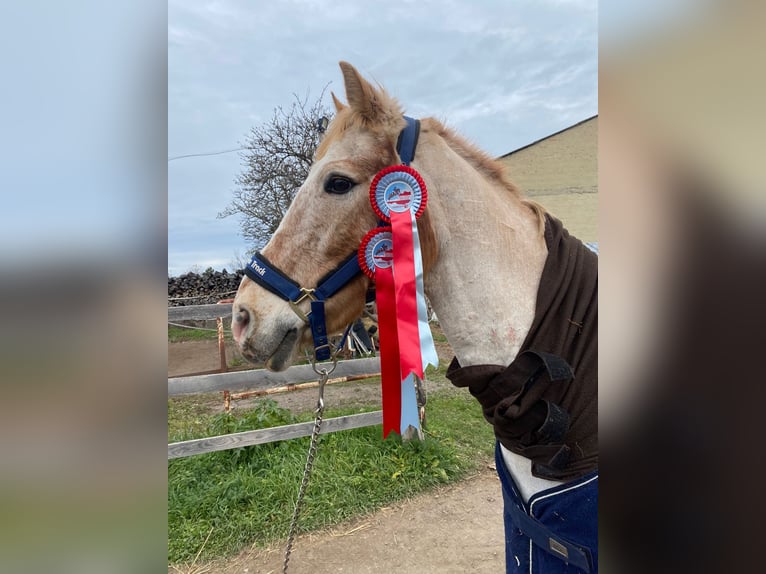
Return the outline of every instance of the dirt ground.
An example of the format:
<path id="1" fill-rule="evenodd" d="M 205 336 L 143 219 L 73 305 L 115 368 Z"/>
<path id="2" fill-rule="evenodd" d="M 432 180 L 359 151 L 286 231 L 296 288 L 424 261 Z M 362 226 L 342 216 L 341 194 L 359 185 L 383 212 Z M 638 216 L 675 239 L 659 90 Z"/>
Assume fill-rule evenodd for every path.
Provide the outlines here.
<path id="1" fill-rule="evenodd" d="M 405 574 L 437 572 L 452 573 L 487 573 L 504 571 L 504 541 L 500 484 L 490 460 L 481 472 L 461 482 L 426 493 L 327 531 L 312 533 L 297 537 L 290 562 L 290 572 L 318 574 L 344 572 L 358 574 L 396 571 Z M 169 568 L 169 573 L 180 574 L 220 573 L 225 574 L 265 574 L 281 572 L 285 541 L 267 549 L 248 549 L 225 561 Z M 217 344 L 211 340 L 168 344 L 168 362 L 169 376 L 215 369 L 220 365 Z M 324 393 L 327 405 L 340 406 L 381 400 L 378 383 L 356 383 L 329 385 Z M 314 408 L 317 390 L 309 390 L 270 396 L 283 407 L 298 410 Z M 441 361 L 448 361 L 452 355 L 447 345 L 436 343 Z M 228 359 L 237 356 L 235 350 L 226 348 Z M 238 401 L 233 408 L 246 408 L 248 402 Z M 429 382 L 426 390 L 431 390 L 440 383 Z"/>
<path id="2" fill-rule="evenodd" d="M 504 539 L 502 523 L 502 498 L 499 481 L 493 469 L 488 469 L 459 483 L 402 502 L 328 531 L 298 536 L 289 562 L 289 572 L 296 574 L 371 574 L 397 571 L 402 574 L 445 573 L 495 573 L 504 571 Z M 168 572 L 183 574 L 198 572 L 229 574 L 270 574 L 282 572 L 284 543 L 265 549 L 249 549 L 226 561 L 197 565 L 200 570 L 172 568 Z"/>
<path id="3" fill-rule="evenodd" d="M 168 343 L 168 376 L 173 377 L 210 370 L 220 369 L 220 358 L 217 341 L 201 340 L 199 341 L 191 341 Z M 226 340 L 226 357 L 228 361 L 239 356 L 233 341 Z"/>

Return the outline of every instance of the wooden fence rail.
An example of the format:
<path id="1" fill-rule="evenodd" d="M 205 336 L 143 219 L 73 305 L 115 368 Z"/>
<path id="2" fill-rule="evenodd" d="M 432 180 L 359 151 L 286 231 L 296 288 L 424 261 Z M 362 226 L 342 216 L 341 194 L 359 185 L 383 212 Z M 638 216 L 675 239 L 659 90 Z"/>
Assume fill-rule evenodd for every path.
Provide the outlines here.
<path id="1" fill-rule="evenodd" d="M 308 436 L 312 435 L 314 421 L 290 425 L 235 433 L 218 436 L 172 443 L 168 445 L 168 460 L 172 459 L 225 450 Z M 382 424 L 382 411 L 371 412 L 328 419 L 324 420 L 319 434 L 325 434 L 340 431 Z"/>
<path id="2" fill-rule="evenodd" d="M 168 396 L 174 396 L 206 392 L 229 391 L 264 390 L 292 384 L 318 380 L 318 376 L 311 365 L 297 365 L 280 372 L 271 372 L 265 369 L 168 378 Z M 168 460 L 172 459 L 302 437 L 311 435 L 314 422 L 295 424 L 177 442 L 168 445 Z M 199 320 L 217 319 L 231 314 L 231 303 L 175 307 L 168 307 L 168 321 Z M 322 423 L 321 434 L 382 424 L 382 411 L 373 412 L 327 419 Z M 346 377 L 380 372 L 380 361 L 378 357 L 339 361 L 331 377 Z M 318 368 L 330 368 L 331 364 L 320 364 Z"/>
<path id="3" fill-rule="evenodd" d="M 257 390 L 263 390 L 295 383 L 307 382 L 317 380 L 318 376 L 311 365 L 295 365 L 281 372 L 273 372 L 263 369 L 181 377 L 168 378 L 168 395 L 172 396 L 207 392 Z M 367 358 L 339 361 L 336 368 L 330 376 L 335 377 L 353 376 L 380 372 L 380 361 L 378 357 Z M 317 366 L 329 368 L 332 364 L 321 364 Z"/>

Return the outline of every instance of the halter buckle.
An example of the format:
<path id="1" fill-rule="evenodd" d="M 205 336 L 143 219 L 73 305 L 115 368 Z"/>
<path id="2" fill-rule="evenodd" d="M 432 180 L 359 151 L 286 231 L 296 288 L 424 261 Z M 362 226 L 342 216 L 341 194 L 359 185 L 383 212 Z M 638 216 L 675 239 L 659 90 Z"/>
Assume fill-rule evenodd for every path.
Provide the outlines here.
<path id="1" fill-rule="evenodd" d="M 303 301 L 307 299 L 311 301 L 315 301 L 318 299 L 314 294 L 315 289 L 300 288 L 301 294 L 296 301 L 288 301 L 290 305 L 293 310 L 304 322 L 308 324 L 309 320 L 308 316 L 310 313 L 305 313 L 300 309 L 299 304 Z"/>

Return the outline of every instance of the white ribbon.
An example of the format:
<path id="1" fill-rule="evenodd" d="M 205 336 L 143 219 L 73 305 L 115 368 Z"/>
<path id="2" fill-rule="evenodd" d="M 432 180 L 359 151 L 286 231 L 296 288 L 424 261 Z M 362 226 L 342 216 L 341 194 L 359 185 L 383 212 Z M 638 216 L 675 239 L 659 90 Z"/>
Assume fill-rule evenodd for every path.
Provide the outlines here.
<path id="1" fill-rule="evenodd" d="M 406 431 L 409 425 L 419 430 L 419 415 L 416 395 L 415 390 L 415 375 L 412 373 L 402 381 L 401 390 L 401 403 L 400 436 Z"/>
<path id="2" fill-rule="evenodd" d="M 412 228 L 414 255 L 414 261 L 416 284 L 416 296 L 418 320 L 418 327 L 423 369 L 424 373 L 429 364 L 436 368 L 439 366 L 439 361 L 428 322 L 427 307 L 425 298 L 423 277 L 424 273 L 416 219 L 412 217 Z"/>

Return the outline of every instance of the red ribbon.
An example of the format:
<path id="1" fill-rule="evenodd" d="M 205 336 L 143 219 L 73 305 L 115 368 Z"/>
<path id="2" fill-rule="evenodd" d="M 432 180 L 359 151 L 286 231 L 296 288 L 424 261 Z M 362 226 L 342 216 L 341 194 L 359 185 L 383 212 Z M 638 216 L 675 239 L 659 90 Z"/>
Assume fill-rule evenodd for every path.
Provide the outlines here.
<path id="1" fill-rule="evenodd" d="M 398 360 L 400 347 L 397 332 L 397 304 L 395 292 L 395 282 L 392 267 L 375 269 L 376 298 L 379 328 L 378 332 L 380 351 L 383 418 L 383 438 L 387 437 L 391 430 L 400 433 L 401 401 L 401 374 L 400 365 Z"/>
<path id="2" fill-rule="evenodd" d="M 417 299 L 412 222 L 413 214 L 408 210 L 402 213 L 391 211 L 390 215 L 392 230 L 395 303 L 396 323 L 399 351 L 400 381 L 406 378 L 411 373 L 422 379 L 423 371 L 418 324 Z"/>

